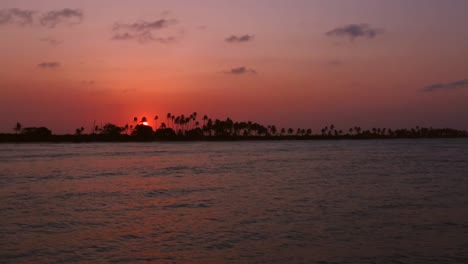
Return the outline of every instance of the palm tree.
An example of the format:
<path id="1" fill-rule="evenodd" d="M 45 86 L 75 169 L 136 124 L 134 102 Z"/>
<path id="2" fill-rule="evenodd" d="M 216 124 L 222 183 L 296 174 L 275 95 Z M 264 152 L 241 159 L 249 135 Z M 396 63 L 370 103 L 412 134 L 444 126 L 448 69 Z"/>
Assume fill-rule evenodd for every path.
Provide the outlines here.
<path id="1" fill-rule="evenodd" d="M 270 127 L 270 131 L 272 135 L 276 135 L 277 131 L 277 129 L 275 125 L 273 125 Z"/>
<path id="2" fill-rule="evenodd" d="M 330 127 L 328 134 L 330 136 L 333 134 L 337 135 L 337 130 L 336 132 L 335 125 L 333 124 L 331 124 Z"/>
<path id="3" fill-rule="evenodd" d="M 210 137 L 212 134 L 213 124 L 213 120 L 210 118 L 209 118 L 206 125 L 206 129 L 208 132 Z"/>
<path id="4" fill-rule="evenodd" d="M 170 114 L 172 113 L 167 113 L 166 118 L 167 125 L 169 125 L 169 120 L 170 120 L 172 115 Z"/>
<path id="5" fill-rule="evenodd" d="M 14 128 L 14 131 L 18 134 L 21 132 L 22 128 L 22 127 L 21 123 L 17 122 Z"/>
<path id="6" fill-rule="evenodd" d="M 83 131 L 84 131 L 84 127 L 80 127 L 82 128 L 77 128 L 75 131 L 75 135 L 82 135 Z"/>
<path id="7" fill-rule="evenodd" d="M 328 128 L 328 126 L 325 126 L 324 129 L 323 127 L 321 131 L 323 136 L 327 134 Z"/>
<path id="8" fill-rule="evenodd" d="M 178 126 L 180 122 L 180 116 L 177 116 L 175 119 L 175 124 L 177 125 L 175 129 L 173 129 L 177 131 L 178 130 Z M 174 115 L 173 117 L 173 125 L 174 123 Z"/>
<path id="9" fill-rule="evenodd" d="M 355 126 L 355 130 L 357 134 L 360 134 L 362 130 L 361 127 L 357 126 L 356 128 Z"/>
<path id="10" fill-rule="evenodd" d="M 208 116 L 206 115 L 204 115 L 203 118 L 203 126 L 207 125 L 206 124 L 207 119 L 208 121 Z"/>
<path id="11" fill-rule="evenodd" d="M 155 122 L 155 127 L 157 127 L 157 124 L 156 126 L 157 123 L 157 119 L 158 121 L 159 117 L 157 114 L 154 118 Z"/>
<path id="12" fill-rule="evenodd" d="M 144 116 L 143 118 L 142 116 L 140 123 L 142 123 L 147 122 L 147 118 Z"/>
<path id="13" fill-rule="evenodd" d="M 192 115 L 192 120 L 195 121 L 196 121 L 198 114 L 197 112 L 193 112 Z"/>

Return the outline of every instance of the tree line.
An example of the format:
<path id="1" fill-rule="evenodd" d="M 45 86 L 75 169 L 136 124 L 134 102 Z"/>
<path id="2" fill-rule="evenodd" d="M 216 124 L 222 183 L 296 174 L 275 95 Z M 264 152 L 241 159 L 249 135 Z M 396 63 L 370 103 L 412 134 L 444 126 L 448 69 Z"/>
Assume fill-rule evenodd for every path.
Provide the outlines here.
<path id="1" fill-rule="evenodd" d="M 76 129 L 74 135 L 53 135 L 51 130 L 45 127 L 25 127 L 19 122 L 13 127 L 15 134 L 0 134 L 0 141 L 38 141 L 42 140 L 87 141 L 110 141 L 157 140 L 190 140 L 269 139 L 362 139 L 385 138 L 435 138 L 468 137 L 468 131 L 447 128 L 435 128 L 417 127 L 409 129 L 372 128 L 366 129 L 356 126 L 343 130 L 332 124 L 315 131 L 309 128 L 279 128 L 274 125 L 264 125 L 250 121 L 237 122 L 228 117 L 224 120 L 210 118 L 206 115 L 200 117 L 196 112 L 186 115 L 174 115 L 168 112 L 162 119 L 157 115 L 152 119 L 156 129 L 148 125 L 149 119 L 145 117 L 134 117 L 132 121 L 123 126 L 107 123 L 101 126 L 95 125 L 87 131 L 83 126 Z"/>

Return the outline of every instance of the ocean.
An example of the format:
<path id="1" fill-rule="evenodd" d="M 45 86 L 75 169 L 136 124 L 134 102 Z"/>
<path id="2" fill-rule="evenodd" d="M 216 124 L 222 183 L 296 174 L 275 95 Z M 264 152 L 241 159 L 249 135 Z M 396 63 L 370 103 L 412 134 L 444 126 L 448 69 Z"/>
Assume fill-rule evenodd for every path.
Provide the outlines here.
<path id="1" fill-rule="evenodd" d="M 392 140 L 190 142 L 115 143 L 77 144 L 0 144 L 0 263 L 149 263 L 456 263 L 468 263 L 468 139 L 400 139 Z"/>

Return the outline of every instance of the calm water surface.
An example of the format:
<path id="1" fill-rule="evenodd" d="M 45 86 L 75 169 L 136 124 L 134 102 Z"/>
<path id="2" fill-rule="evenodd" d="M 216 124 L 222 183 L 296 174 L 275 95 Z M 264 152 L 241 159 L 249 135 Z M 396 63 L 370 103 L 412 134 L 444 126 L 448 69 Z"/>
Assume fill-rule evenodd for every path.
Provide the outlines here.
<path id="1" fill-rule="evenodd" d="M 53 144 L 0 144 L 0 263 L 125 262 L 186 263 L 468 263 L 468 140 L 372 140 L 366 141 L 210 142 L 190 143 Z"/>

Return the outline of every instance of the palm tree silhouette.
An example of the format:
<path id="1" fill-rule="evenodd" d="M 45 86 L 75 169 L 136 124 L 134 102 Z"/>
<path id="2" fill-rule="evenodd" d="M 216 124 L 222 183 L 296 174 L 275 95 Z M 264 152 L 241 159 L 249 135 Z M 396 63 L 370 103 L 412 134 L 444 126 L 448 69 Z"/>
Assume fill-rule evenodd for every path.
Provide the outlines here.
<path id="1" fill-rule="evenodd" d="M 208 116 L 205 114 L 203 117 L 203 126 L 205 126 L 208 119 Z"/>
<path id="2" fill-rule="evenodd" d="M 155 123 L 154 126 L 157 127 L 157 121 L 159 118 L 159 117 L 157 114 L 154 118 Z"/>
<path id="3" fill-rule="evenodd" d="M 167 125 L 169 125 L 169 121 L 171 118 L 171 113 L 169 113 L 171 112 L 167 113 L 166 117 L 166 121 Z"/>
<path id="4" fill-rule="evenodd" d="M 84 127 L 80 127 L 82 128 L 77 128 L 75 131 L 75 135 L 82 135 L 83 131 L 84 131 Z"/>
<path id="5" fill-rule="evenodd" d="M 18 122 L 17 122 L 14 128 L 14 131 L 18 134 L 21 132 L 22 128 L 22 124 Z"/>

